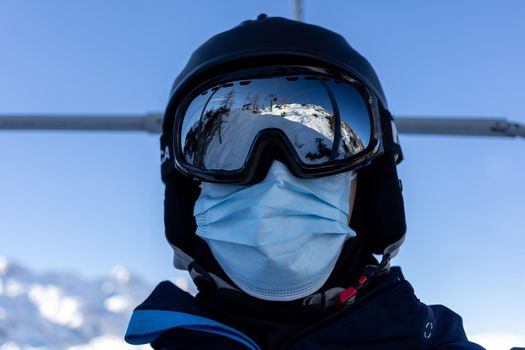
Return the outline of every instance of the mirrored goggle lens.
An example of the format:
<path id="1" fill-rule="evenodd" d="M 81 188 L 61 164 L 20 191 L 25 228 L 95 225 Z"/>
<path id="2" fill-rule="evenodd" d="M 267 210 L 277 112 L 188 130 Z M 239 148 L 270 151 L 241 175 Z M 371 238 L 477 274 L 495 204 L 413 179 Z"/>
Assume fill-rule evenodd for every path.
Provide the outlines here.
<path id="1" fill-rule="evenodd" d="M 359 89 L 351 83 L 322 77 L 302 76 L 284 76 L 232 82 L 215 87 L 203 92 L 190 103 L 184 115 L 181 130 L 180 146 L 184 161 L 193 166 L 205 170 L 235 171 L 241 169 L 249 157 L 249 152 L 258 134 L 267 129 L 279 129 L 285 134 L 300 160 L 307 165 L 323 164 L 331 161 L 347 159 L 366 149 L 370 142 L 371 132 L 371 118 L 368 105 Z"/>

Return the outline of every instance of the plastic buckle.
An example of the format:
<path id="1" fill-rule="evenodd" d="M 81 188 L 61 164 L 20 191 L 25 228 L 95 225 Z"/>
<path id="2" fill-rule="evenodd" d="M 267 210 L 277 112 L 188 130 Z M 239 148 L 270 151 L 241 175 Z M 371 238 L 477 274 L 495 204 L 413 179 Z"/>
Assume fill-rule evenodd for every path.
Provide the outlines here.
<path id="1" fill-rule="evenodd" d="M 353 286 L 346 289 L 339 293 L 338 300 L 338 307 L 342 307 L 354 303 L 357 295 L 360 290 L 365 288 L 370 280 L 371 276 L 367 274 L 365 269 L 365 274 L 361 276 L 357 282 Z"/>
<path id="2" fill-rule="evenodd" d="M 342 307 L 350 305 L 354 303 L 357 295 L 359 291 L 367 287 L 370 281 L 377 276 L 383 275 L 385 273 L 389 271 L 389 257 L 385 256 L 379 265 L 367 265 L 363 274 L 358 280 L 355 284 L 339 293 L 338 298 L 338 307 Z"/>
<path id="3" fill-rule="evenodd" d="M 212 293 L 218 288 L 216 283 L 206 270 L 205 270 L 199 265 L 194 261 L 188 266 L 188 270 L 192 278 L 199 291 L 203 293 Z"/>

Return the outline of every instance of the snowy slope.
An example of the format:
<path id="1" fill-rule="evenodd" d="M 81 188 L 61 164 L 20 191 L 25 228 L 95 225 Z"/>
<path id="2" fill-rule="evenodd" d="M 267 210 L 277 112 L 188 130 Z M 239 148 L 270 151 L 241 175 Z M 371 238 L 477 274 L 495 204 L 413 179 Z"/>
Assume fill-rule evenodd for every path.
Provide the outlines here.
<path id="1" fill-rule="evenodd" d="M 87 280 L 71 273 L 37 274 L 19 265 L 11 264 L 0 256 L 0 350 L 67 350 L 130 349 L 137 348 L 126 344 L 122 341 L 132 309 L 148 295 L 152 288 L 139 279 L 133 276 L 124 267 L 116 267 L 107 277 L 95 280 Z"/>
<path id="2" fill-rule="evenodd" d="M 289 104 L 279 104 L 270 109 L 270 108 L 263 109 L 260 113 L 264 115 L 272 115 L 284 117 L 286 119 L 307 127 L 316 131 L 325 137 L 330 140 L 334 140 L 334 131 L 330 124 L 331 117 L 333 119 L 332 113 L 321 107 L 316 105 L 308 104 L 304 105 L 295 103 Z M 346 123 L 341 121 L 341 135 L 343 143 L 340 146 L 339 151 L 342 155 L 347 154 L 353 154 L 357 153 L 365 148 L 357 133 Z M 345 144 L 348 148 L 344 148 Z"/>

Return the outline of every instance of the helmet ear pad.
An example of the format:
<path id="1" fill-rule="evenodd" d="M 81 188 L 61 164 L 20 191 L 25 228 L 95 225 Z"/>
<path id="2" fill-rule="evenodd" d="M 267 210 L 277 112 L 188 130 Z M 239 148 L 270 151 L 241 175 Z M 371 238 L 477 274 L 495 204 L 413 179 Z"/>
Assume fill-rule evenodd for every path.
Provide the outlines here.
<path id="1" fill-rule="evenodd" d="M 200 194 L 199 182 L 189 178 L 178 171 L 175 171 L 165 178 L 164 219 L 166 238 L 171 246 L 183 251 L 187 255 L 194 259 L 196 263 L 209 272 L 214 273 L 229 281 L 229 279 L 213 256 L 212 252 L 206 242 L 196 235 L 197 225 L 193 213 L 195 204 Z"/>
<path id="2" fill-rule="evenodd" d="M 364 243 L 368 250 L 375 254 L 382 254 L 386 247 L 400 240 L 406 232 L 406 224 L 401 182 L 398 177 L 394 155 L 390 152 L 386 152 L 375 160 L 368 166 L 357 171 L 358 176 L 356 197 L 350 223 L 350 227 L 363 237 Z"/>
<path id="3" fill-rule="evenodd" d="M 165 232 L 168 242 L 173 246 L 175 246 L 190 256 L 193 256 L 193 252 L 195 244 L 195 232 L 197 228 L 195 220 L 193 215 L 194 205 L 200 193 L 199 183 L 185 176 L 178 171 L 175 171 L 165 178 L 164 216 Z"/>

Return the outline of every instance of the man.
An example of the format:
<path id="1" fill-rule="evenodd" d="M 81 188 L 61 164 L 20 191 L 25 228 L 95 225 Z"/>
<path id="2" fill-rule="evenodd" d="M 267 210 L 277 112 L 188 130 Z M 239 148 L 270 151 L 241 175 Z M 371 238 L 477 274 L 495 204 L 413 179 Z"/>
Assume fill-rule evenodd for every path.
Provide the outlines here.
<path id="1" fill-rule="evenodd" d="M 176 268 L 188 270 L 199 290 L 195 298 L 167 281 L 159 284 L 148 299 L 134 311 L 125 340 L 133 344 L 150 343 L 158 349 L 482 349 L 466 339 L 460 317 L 443 306 L 428 306 L 419 302 L 399 268 L 388 266 L 404 240 L 406 228 L 400 182 L 395 167 L 403 159 L 394 123 L 378 79 L 372 67 L 339 35 L 323 28 L 285 19 L 260 15 L 257 20 L 244 22 L 232 29 L 213 37 L 197 49 L 175 82 L 165 115 L 162 139 L 162 175 L 165 186 L 165 221 L 167 238 L 174 250 Z M 382 254 L 381 262 L 376 261 L 372 254 Z"/>

